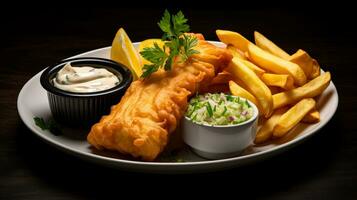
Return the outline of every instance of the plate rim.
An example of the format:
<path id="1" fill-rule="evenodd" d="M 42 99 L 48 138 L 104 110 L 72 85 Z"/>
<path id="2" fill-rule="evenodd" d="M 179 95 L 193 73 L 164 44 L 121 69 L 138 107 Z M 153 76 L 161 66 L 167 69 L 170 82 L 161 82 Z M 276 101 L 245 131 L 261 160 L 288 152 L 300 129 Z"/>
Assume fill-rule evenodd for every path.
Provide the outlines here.
<path id="1" fill-rule="evenodd" d="M 136 161 L 117 158 L 113 158 L 82 151 L 78 149 L 74 148 L 48 137 L 40 130 L 36 129 L 33 125 L 27 123 L 28 121 L 25 116 L 24 106 L 21 102 L 26 89 L 34 82 L 38 79 L 41 74 L 45 69 L 44 69 L 39 72 L 30 78 L 21 89 L 17 99 L 17 109 L 20 117 L 26 126 L 28 128 L 39 137 L 47 143 L 57 148 L 65 151 L 74 155 L 88 159 L 94 161 L 104 161 L 117 164 L 124 164 L 127 166 L 131 166 L 133 165 L 142 167 L 143 166 L 157 166 L 166 167 L 191 166 L 213 165 L 215 164 L 230 163 L 232 164 L 237 162 L 237 166 L 240 160 L 248 161 L 254 159 L 260 158 L 263 156 L 269 156 L 275 153 L 279 153 L 283 150 L 287 150 L 291 148 L 304 141 L 313 135 L 314 135 L 328 123 L 332 118 L 335 114 L 337 110 L 339 102 L 339 97 L 337 89 L 334 84 L 332 80 L 331 81 L 329 87 L 331 86 L 334 93 L 336 99 L 336 103 L 333 108 L 333 112 L 328 112 L 332 114 L 328 114 L 324 121 L 319 122 L 320 124 L 316 127 L 308 132 L 311 133 L 303 135 L 298 138 L 295 138 L 283 144 L 278 145 L 269 149 L 254 153 L 230 158 L 214 160 L 207 160 L 191 162 L 156 162 Z M 74 58 L 83 56 L 88 54 L 92 54 L 99 51 L 104 51 L 110 48 L 110 46 L 91 50 L 68 58 Z M 214 44 L 223 44 L 223 43 L 216 41 L 208 41 Z M 134 45 L 136 45 L 140 42 L 135 42 Z"/>

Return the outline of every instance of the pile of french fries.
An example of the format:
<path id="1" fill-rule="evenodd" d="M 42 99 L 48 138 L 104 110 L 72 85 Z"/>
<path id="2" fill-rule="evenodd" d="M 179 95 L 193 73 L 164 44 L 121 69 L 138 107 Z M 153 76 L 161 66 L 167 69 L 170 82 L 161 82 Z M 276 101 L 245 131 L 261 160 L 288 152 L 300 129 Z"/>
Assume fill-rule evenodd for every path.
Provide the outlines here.
<path id="1" fill-rule="evenodd" d="M 212 84 L 219 85 L 228 84 L 230 92 L 234 95 L 243 97 L 257 105 L 260 113 L 262 122 L 255 139 L 256 144 L 263 143 L 275 138 L 280 138 L 284 136 L 293 128 L 301 122 L 306 123 L 316 123 L 320 121 L 320 114 L 316 107 L 316 103 L 315 98 L 323 92 L 328 86 L 332 77 L 329 72 L 320 74 L 320 67 L 317 61 L 311 57 L 308 53 L 300 49 L 292 55 L 290 55 L 260 33 L 254 31 L 255 44 L 251 42 L 238 33 L 225 30 L 217 30 L 216 33 L 220 41 L 227 45 L 227 50 L 231 52 L 233 58 L 226 70 L 218 74 Z"/>

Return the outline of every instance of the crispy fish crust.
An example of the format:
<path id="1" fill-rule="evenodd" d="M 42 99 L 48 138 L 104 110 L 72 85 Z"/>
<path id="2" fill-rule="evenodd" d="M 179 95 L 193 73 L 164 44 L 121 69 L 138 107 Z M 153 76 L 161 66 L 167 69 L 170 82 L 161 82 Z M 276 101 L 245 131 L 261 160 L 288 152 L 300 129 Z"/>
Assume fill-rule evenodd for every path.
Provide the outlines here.
<path id="1" fill-rule="evenodd" d="M 221 71 L 228 64 L 232 57 L 225 49 L 219 48 L 203 40 L 202 35 L 198 35 L 199 42 L 196 48 L 200 53 L 192 56 L 184 63 L 176 62 L 171 71 L 160 71 L 156 72 L 146 79 L 140 79 L 132 83 L 118 105 L 113 106 L 109 115 L 103 116 L 99 123 L 93 125 L 87 138 L 88 142 L 98 149 L 107 149 L 117 151 L 123 154 L 128 154 L 146 161 L 152 161 L 161 153 L 168 142 L 169 134 L 175 130 L 180 120 L 183 116 L 188 104 L 188 97 L 209 84 L 217 72 Z"/>

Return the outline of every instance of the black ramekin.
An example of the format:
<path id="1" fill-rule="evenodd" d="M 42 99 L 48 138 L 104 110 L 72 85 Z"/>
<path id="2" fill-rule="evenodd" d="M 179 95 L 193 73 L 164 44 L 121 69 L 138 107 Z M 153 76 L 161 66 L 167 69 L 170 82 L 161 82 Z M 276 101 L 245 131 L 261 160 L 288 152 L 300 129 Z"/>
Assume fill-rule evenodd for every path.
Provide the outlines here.
<path id="1" fill-rule="evenodd" d="M 56 121 L 73 126 L 86 126 L 91 125 L 99 120 L 104 115 L 109 114 L 111 106 L 118 103 L 133 79 L 130 71 L 124 65 L 108 59 L 98 58 L 83 57 L 81 58 L 68 59 L 60 62 L 53 66 L 47 68 L 42 74 L 40 80 L 42 86 L 47 92 L 50 108 L 53 116 Z M 85 65 L 98 68 L 104 68 L 116 75 L 122 74 L 122 81 L 118 85 L 110 89 L 98 92 L 84 93 L 75 93 L 62 90 L 55 87 L 52 82 L 58 71 L 69 61 L 74 66 L 83 66 Z"/>

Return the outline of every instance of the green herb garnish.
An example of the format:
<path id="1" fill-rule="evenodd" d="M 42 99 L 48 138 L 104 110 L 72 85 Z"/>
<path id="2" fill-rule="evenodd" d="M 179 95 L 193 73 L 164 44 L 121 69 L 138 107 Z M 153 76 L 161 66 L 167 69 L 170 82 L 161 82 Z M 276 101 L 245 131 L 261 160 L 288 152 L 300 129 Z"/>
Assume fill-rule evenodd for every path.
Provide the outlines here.
<path id="1" fill-rule="evenodd" d="M 144 58 L 153 64 L 145 64 L 143 68 L 143 72 L 141 77 L 145 78 L 149 76 L 160 68 L 164 68 L 164 70 L 171 70 L 174 59 L 178 56 L 182 62 L 186 61 L 191 55 L 199 53 L 198 51 L 193 48 L 197 45 L 198 41 L 196 37 L 189 35 L 185 35 L 184 33 L 189 31 L 190 29 L 186 19 L 180 10 L 176 15 L 171 15 L 166 9 L 164 14 L 158 25 L 164 33 L 162 39 L 164 41 L 166 41 L 164 47 L 160 48 L 157 43 L 154 43 L 154 46 L 145 48 L 140 53 Z M 170 53 L 166 53 L 166 49 L 167 47 Z"/>
<path id="2" fill-rule="evenodd" d="M 226 105 L 225 107 L 224 105 L 224 110 L 221 115 L 224 115 L 226 113 L 227 109 Z"/>
<path id="3" fill-rule="evenodd" d="M 188 115 L 189 117 L 193 117 L 191 115 L 195 112 L 197 108 L 197 104 L 199 103 L 195 102 L 193 104 L 193 108 Z"/>
<path id="4" fill-rule="evenodd" d="M 192 118 L 192 120 L 196 120 L 198 114 L 196 113 Z"/>
<path id="5" fill-rule="evenodd" d="M 207 102 L 206 107 L 208 113 L 211 118 L 213 115 L 213 113 L 211 105 L 209 102 Z"/>
<path id="6" fill-rule="evenodd" d="M 32 118 L 34 119 L 35 124 L 43 130 L 48 130 L 52 133 L 57 136 L 62 134 L 62 131 L 59 126 L 54 120 L 50 119 L 46 122 L 43 118 L 37 117 Z"/>
<path id="7" fill-rule="evenodd" d="M 252 106 L 247 102 L 249 101 L 245 100 L 245 105 L 249 108 Z"/>
<path id="8" fill-rule="evenodd" d="M 232 102 L 236 99 L 230 95 L 227 95 L 226 97 L 227 101 L 230 101 Z"/>

